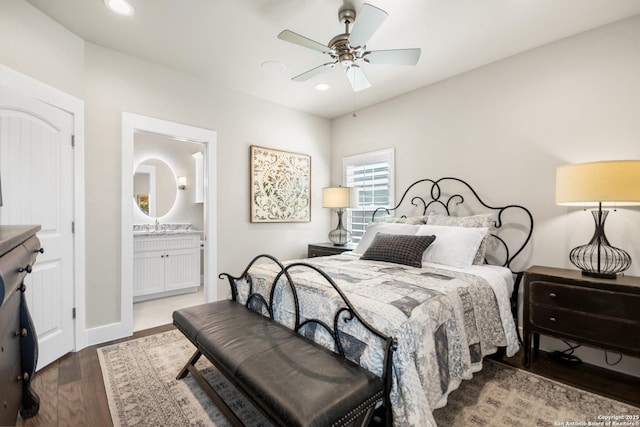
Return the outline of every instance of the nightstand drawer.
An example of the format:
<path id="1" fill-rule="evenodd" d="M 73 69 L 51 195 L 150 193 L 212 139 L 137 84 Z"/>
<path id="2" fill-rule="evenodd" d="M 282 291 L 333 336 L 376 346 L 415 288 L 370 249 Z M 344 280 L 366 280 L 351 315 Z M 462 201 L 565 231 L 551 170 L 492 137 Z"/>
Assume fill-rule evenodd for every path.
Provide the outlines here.
<path id="1" fill-rule="evenodd" d="M 533 281 L 529 282 L 530 290 L 530 304 L 540 304 L 588 313 L 592 315 L 604 316 L 640 322 L 640 295 L 629 294 L 624 296 L 618 293 L 583 287 L 544 281 Z"/>
<path id="2" fill-rule="evenodd" d="M 329 256 L 334 255 L 340 253 L 340 252 L 329 249 L 317 247 L 312 247 L 314 248 L 309 248 L 308 255 L 309 258 L 316 257 Z"/>
<path id="3" fill-rule="evenodd" d="M 349 244 L 342 246 L 336 246 L 332 244 L 328 243 L 320 243 L 316 244 L 308 244 L 308 258 L 336 255 L 345 252 L 352 251 L 357 246 L 354 244 Z"/>
<path id="4" fill-rule="evenodd" d="M 532 304 L 529 310 L 529 318 L 531 325 L 542 331 L 546 331 L 551 335 L 560 335 L 574 338 L 595 344 L 636 351 L 638 350 L 637 340 L 640 335 L 640 323 L 623 320 L 599 315 L 595 313 L 588 313 L 547 306 Z"/>

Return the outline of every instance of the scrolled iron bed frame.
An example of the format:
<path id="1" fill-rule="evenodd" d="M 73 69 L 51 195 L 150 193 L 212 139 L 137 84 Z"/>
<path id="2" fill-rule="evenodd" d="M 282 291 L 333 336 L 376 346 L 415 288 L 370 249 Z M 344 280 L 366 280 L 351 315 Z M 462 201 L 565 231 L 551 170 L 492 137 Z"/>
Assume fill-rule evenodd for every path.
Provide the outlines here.
<path id="1" fill-rule="evenodd" d="M 523 272 L 515 270 L 512 264 L 517 257 L 522 254 L 532 237 L 534 222 L 531 212 L 521 205 L 513 204 L 502 206 L 492 206 L 485 202 L 471 186 L 464 180 L 453 177 L 443 177 L 436 180 L 427 178 L 418 180 L 408 186 L 395 206 L 390 208 L 380 207 L 376 209 L 372 215 L 372 222 L 376 222 L 379 214 L 383 212 L 389 215 L 399 212 L 402 219 L 408 217 L 403 212 L 411 209 L 414 216 L 424 216 L 431 212 L 440 212 L 452 217 L 466 201 L 465 196 L 460 190 L 464 190 L 473 196 L 483 211 L 473 211 L 467 213 L 470 215 L 484 213 L 491 213 L 495 214 L 494 230 L 489 236 L 505 252 L 504 261 L 494 263 L 508 268 L 516 275 L 514 289 L 511 298 L 511 305 L 513 314 L 517 319 L 517 300 L 519 287 Z M 515 242 L 508 242 L 499 235 L 500 230 L 507 224 L 504 218 L 511 212 L 519 212 L 526 220 L 524 224 L 518 224 L 521 228 L 522 238 Z M 414 208 L 407 207 L 408 202 Z M 427 188 L 421 190 L 421 186 Z"/>
<path id="2" fill-rule="evenodd" d="M 228 279 L 231 291 L 231 297 L 233 301 L 239 302 L 238 281 L 245 281 L 248 285 L 247 300 L 244 304 L 246 308 L 267 316 L 274 321 L 278 321 L 275 317 L 274 307 L 276 290 L 279 285 L 288 287 L 294 306 L 294 323 L 291 327 L 295 332 L 303 334 L 304 328 L 308 325 L 314 324 L 323 328 L 332 338 L 336 352 L 346 359 L 346 355 L 343 346 L 340 324 L 355 321 L 359 322 L 365 329 L 381 340 L 384 359 L 382 363 L 381 378 L 384 385 L 383 405 L 382 409 L 385 425 L 392 426 L 392 415 L 390 397 L 392 382 L 392 365 L 393 355 L 398 346 L 397 338 L 386 335 L 366 321 L 358 312 L 345 294 L 329 275 L 315 265 L 302 262 L 295 262 L 285 265 L 272 255 L 262 254 L 255 257 L 247 266 L 240 276 L 235 277 L 227 273 L 220 273 L 219 279 Z M 302 321 L 300 301 L 298 295 L 297 285 L 288 271 L 295 268 L 313 270 L 324 279 L 325 283 L 337 293 L 341 302 L 333 313 L 333 326 L 318 318 L 306 318 Z M 249 272 L 252 266 L 258 262 L 268 260 L 276 264 L 279 270 L 271 284 L 268 297 L 256 290 L 252 278 Z"/>

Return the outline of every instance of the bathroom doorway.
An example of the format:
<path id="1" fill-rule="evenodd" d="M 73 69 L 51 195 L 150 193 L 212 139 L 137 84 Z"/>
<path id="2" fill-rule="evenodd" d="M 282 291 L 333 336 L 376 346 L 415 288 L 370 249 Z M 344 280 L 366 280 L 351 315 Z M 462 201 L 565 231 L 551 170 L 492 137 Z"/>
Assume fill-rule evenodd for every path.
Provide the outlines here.
<path id="1" fill-rule="evenodd" d="M 206 145 L 202 143 L 177 140 L 171 137 L 143 132 L 134 132 L 133 171 L 133 197 L 135 204 L 133 211 L 134 233 L 133 274 L 134 332 L 140 330 L 171 323 L 173 310 L 204 303 L 204 210 L 205 206 L 203 162 Z M 173 245 L 178 242 L 180 249 L 163 250 L 163 242 Z"/>
<path id="2" fill-rule="evenodd" d="M 154 326 L 154 322 L 170 323 L 172 311 L 181 307 L 215 300 L 217 295 L 216 194 L 216 132 L 171 122 L 123 112 L 122 161 L 122 282 L 121 329 L 129 336 L 134 330 Z M 145 270 L 150 276 L 147 281 L 152 287 L 164 282 L 164 288 L 140 290 L 140 274 L 144 275 Z M 156 237 L 163 242 L 174 240 L 178 246 L 166 250 L 157 246 Z M 148 254 L 134 253 L 134 242 L 139 250 L 141 240 L 146 240 Z M 143 268 L 134 268 L 135 257 L 147 255 L 148 261 L 139 259 Z M 197 278 L 192 268 L 196 250 L 199 256 Z M 160 320 L 148 319 L 149 313 L 160 316 Z M 134 311 L 138 317 L 134 323 Z"/>

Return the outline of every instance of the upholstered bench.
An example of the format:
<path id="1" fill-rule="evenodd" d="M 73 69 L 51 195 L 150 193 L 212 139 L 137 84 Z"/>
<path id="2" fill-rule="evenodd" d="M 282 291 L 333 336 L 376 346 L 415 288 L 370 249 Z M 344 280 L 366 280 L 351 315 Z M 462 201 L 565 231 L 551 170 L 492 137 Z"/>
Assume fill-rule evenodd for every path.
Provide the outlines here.
<path id="1" fill-rule="evenodd" d="M 332 351 L 306 338 L 296 331 L 252 310 L 248 303 L 253 299 L 250 295 L 246 305 L 230 300 L 219 301 L 174 311 L 173 324 L 196 346 L 196 352 L 177 376 L 180 380 L 190 372 L 231 423 L 238 426 L 243 424 L 195 367 L 195 363 L 203 355 L 274 424 L 280 426 L 322 426 L 367 425 L 376 406 L 382 401 L 386 410 L 385 425 L 391 422 L 389 402 L 391 356 L 396 344 L 394 340 L 381 334 L 379 336 L 387 345 L 382 378 L 347 359 L 344 355 Z M 245 277 L 250 267 L 258 258 L 267 257 L 282 267 L 272 286 L 276 284 L 283 273 L 289 278 L 288 269 L 294 266 L 318 269 L 307 264 L 297 263 L 285 267 L 271 256 L 259 256 L 251 262 L 241 277 Z M 238 298 L 234 282 L 240 279 L 224 274 L 231 282 L 233 299 Z M 352 312 L 353 318 L 362 319 L 346 299 L 344 304 Z M 336 285 L 328 278 L 330 284 L 337 289 Z M 289 280 L 294 293 L 295 285 Z M 372 328 L 365 322 L 365 327 Z"/>

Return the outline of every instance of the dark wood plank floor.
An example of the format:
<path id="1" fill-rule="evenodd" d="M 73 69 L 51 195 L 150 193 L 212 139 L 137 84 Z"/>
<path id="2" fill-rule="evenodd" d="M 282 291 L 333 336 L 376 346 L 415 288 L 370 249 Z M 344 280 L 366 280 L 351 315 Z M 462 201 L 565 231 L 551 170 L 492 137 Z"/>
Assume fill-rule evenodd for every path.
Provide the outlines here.
<path id="1" fill-rule="evenodd" d="M 36 374 L 33 381 L 34 388 L 41 398 L 41 409 L 35 417 L 25 420 L 18 419 L 18 424 L 26 426 L 103 427 L 113 427 L 110 415 L 100 366 L 96 349 L 100 346 L 92 346 L 75 353 L 70 354 L 46 367 Z M 546 377 L 619 400 L 640 407 L 640 378 L 619 374 L 609 370 L 585 364 L 574 366 L 563 365 L 550 359 L 546 353 L 541 352 L 540 358 L 532 363 L 530 371 Z M 512 358 L 507 358 L 499 354 L 491 357 L 523 370 L 523 358 L 521 352 Z M 138 332 L 128 339 L 133 339 L 173 329 L 172 324 Z M 123 339 L 100 345 L 107 345 L 127 340 Z"/>

